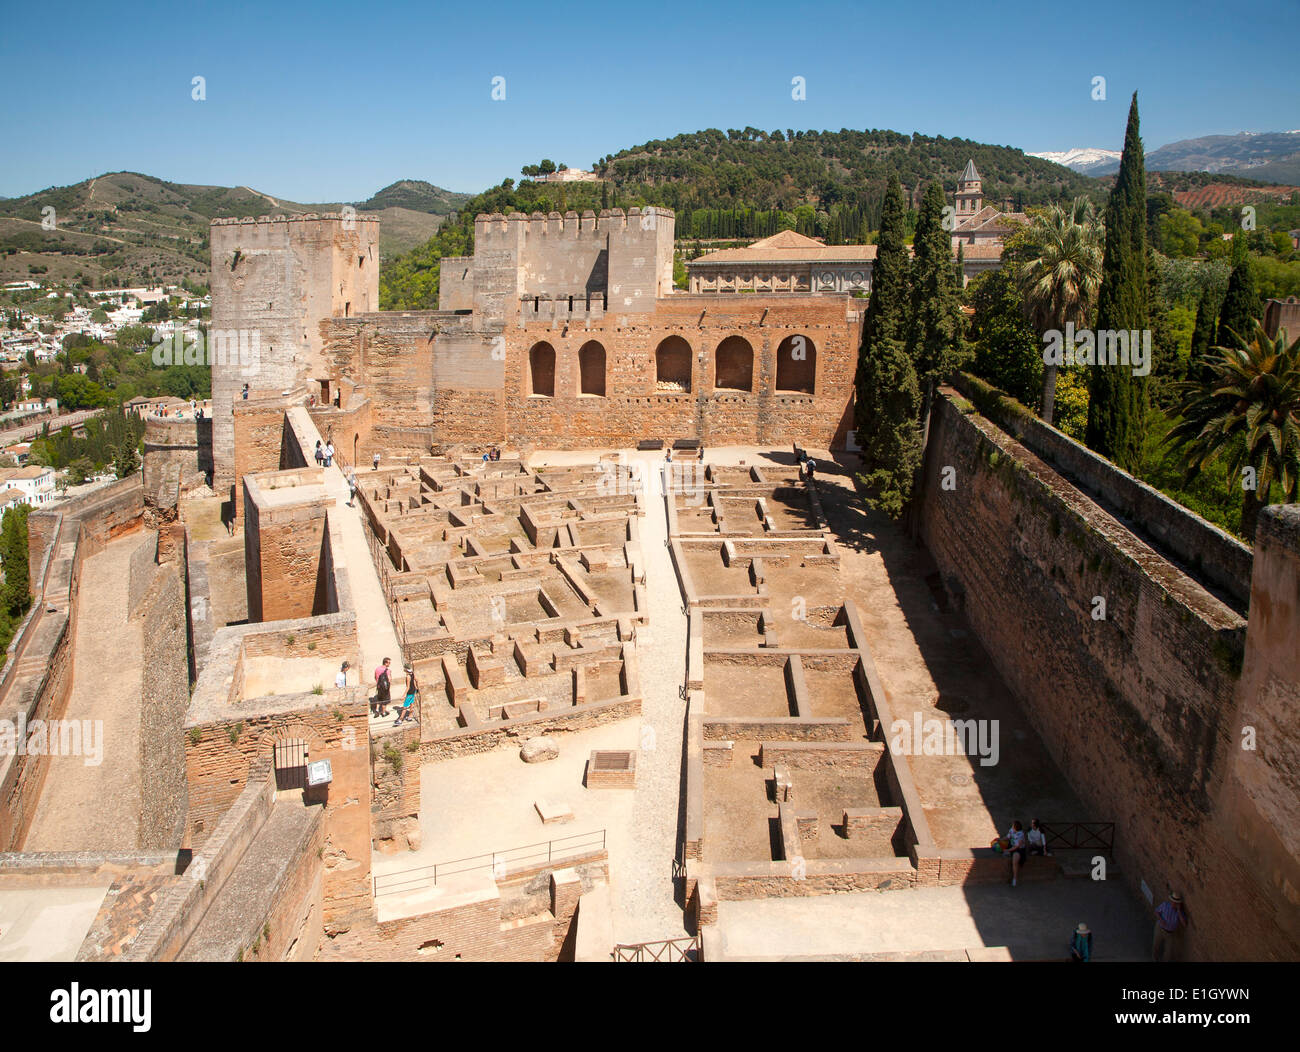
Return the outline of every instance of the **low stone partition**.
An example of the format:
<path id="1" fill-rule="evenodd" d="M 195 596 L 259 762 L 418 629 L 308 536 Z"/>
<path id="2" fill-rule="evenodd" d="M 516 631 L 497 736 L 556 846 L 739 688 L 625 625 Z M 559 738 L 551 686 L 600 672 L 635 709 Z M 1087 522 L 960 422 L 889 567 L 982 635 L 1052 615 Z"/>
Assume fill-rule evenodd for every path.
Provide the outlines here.
<path id="1" fill-rule="evenodd" d="M 745 718 L 703 716 L 703 737 L 705 741 L 730 740 L 760 741 L 774 749 L 779 747 L 772 743 L 851 743 L 855 735 L 855 727 L 845 718 L 783 717 Z"/>
<path id="2" fill-rule="evenodd" d="M 641 714 L 641 697 L 637 695 L 592 702 L 558 711 L 550 710 L 509 720 L 498 725 L 465 726 L 461 731 L 421 741 L 421 762 L 437 762 L 461 756 L 486 752 L 508 745 L 517 745 L 528 737 L 582 730 L 637 716 Z"/>
<path id="3" fill-rule="evenodd" d="M 903 808 L 894 806 L 874 808 L 845 808 L 842 817 L 842 825 L 846 839 L 861 842 L 864 854 L 871 856 L 893 854 L 895 839 L 904 826 Z"/>
<path id="4" fill-rule="evenodd" d="M 763 740 L 760 746 L 760 766 L 766 768 L 779 765 L 792 769 L 849 769 L 875 772 L 885 760 L 886 750 L 884 744 L 873 742 L 832 741 L 800 741 L 778 742 Z"/>
<path id="5" fill-rule="evenodd" d="M 1008 883 L 1010 879 L 1011 865 L 1009 856 L 989 848 L 938 849 L 939 870 L 937 883 L 942 886 Z M 1029 856 L 1025 858 L 1019 872 L 1019 881 L 1039 881 L 1056 879 L 1061 875 L 1060 864 L 1054 856 Z"/>
<path id="6" fill-rule="evenodd" d="M 909 859 L 892 857 L 864 858 L 778 860 L 767 862 L 715 863 L 706 867 L 718 900 L 729 901 L 768 898 L 804 897 L 848 892 L 906 890 L 917 886 L 917 873 Z M 695 878 L 702 884 L 704 873 Z"/>

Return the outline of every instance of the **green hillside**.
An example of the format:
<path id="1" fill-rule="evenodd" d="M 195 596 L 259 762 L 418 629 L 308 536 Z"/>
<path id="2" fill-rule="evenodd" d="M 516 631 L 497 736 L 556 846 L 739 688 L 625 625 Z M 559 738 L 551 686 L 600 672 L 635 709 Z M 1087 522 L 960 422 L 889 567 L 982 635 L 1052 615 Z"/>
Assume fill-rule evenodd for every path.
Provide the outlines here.
<path id="1" fill-rule="evenodd" d="M 176 184 L 138 173 L 118 171 L 65 187 L 52 187 L 27 196 L 0 201 L 0 281 L 34 278 L 62 282 L 81 280 L 91 285 L 193 282 L 206 285 L 209 265 L 208 228 L 211 218 L 339 211 L 341 203 L 300 203 L 279 198 L 245 187 Z M 397 256 L 427 241 L 439 228 L 443 215 L 465 197 L 423 182 L 410 181 L 393 184 L 356 208 L 381 219 L 381 257 Z M 48 231 L 41 226 L 46 207 L 53 207 L 56 228 Z"/>
<path id="2" fill-rule="evenodd" d="M 724 132 L 713 129 L 648 143 L 601 158 L 592 167 L 604 182 L 568 183 L 505 182 L 465 203 L 458 215 L 427 244 L 387 263 L 381 274 L 381 307 L 388 310 L 436 307 L 439 257 L 472 253 L 472 217 L 479 212 L 575 210 L 657 205 L 675 210 L 677 239 L 753 239 L 791 228 L 831 243 L 864 243 L 878 226 L 888 174 L 896 170 L 915 207 L 926 183 L 937 178 L 951 196 L 966 161 L 975 160 L 989 204 L 1009 203 L 1014 210 L 1082 194 L 1098 194 L 1099 182 L 1013 148 L 987 145 L 964 139 L 901 134 L 889 131 L 761 131 L 751 128 Z"/>

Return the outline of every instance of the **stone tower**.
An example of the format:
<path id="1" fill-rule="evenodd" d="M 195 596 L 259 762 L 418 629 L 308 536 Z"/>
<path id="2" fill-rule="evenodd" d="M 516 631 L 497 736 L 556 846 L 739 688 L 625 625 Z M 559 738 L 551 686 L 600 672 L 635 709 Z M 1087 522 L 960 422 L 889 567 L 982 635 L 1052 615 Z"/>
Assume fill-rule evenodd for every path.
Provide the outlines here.
<path id="1" fill-rule="evenodd" d="M 959 225 L 964 220 L 973 217 L 983 206 L 982 180 L 971 159 L 966 166 L 959 178 L 955 198 L 956 221 Z"/>
<path id="2" fill-rule="evenodd" d="M 235 482 L 233 408 L 246 383 L 251 394 L 276 394 L 306 381 L 332 378 L 324 359 L 319 324 L 324 319 L 378 310 L 379 220 L 348 214 L 213 220 L 210 230 L 212 313 L 209 352 L 212 374 L 214 488 L 221 490 Z"/>

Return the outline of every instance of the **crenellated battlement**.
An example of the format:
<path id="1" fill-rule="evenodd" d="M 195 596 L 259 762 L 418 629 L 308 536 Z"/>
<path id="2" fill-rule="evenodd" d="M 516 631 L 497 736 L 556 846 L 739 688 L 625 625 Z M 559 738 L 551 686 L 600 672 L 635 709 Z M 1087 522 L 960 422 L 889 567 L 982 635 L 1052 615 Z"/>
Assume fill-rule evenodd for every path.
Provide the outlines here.
<path id="1" fill-rule="evenodd" d="M 525 214 L 521 212 L 480 214 L 475 218 L 476 243 L 481 237 L 491 241 L 521 235 L 526 238 L 602 236 L 614 233 L 645 233 L 653 236 L 662 220 L 675 224 L 675 215 L 672 210 L 660 207 L 632 208 L 625 211 L 620 208 L 600 210 L 599 214 L 589 209 L 580 214 L 575 211 Z"/>
<path id="2" fill-rule="evenodd" d="M 294 223 L 315 222 L 346 222 L 374 224 L 377 228 L 379 221 L 378 217 L 355 214 L 327 213 L 306 213 L 299 215 L 267 215 L 255 217 L 235 217 L 215 218 L 210 221 L 210 226 L 239 226 L 250 225 L 255 226 Z"/>

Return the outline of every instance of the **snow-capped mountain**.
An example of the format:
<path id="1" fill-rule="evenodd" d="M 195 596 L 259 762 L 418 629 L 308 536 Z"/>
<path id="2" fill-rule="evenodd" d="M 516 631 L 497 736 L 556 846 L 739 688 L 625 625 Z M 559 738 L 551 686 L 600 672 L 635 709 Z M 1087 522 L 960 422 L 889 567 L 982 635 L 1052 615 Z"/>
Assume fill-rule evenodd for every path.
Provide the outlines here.
<path id="1" fill-rule="evenodd" d="M 1121 155 L 1119 151 L 1096 148 L 1076 148 L 1064 151 L 1054 151 L 1032 152 L 1028 155 L 1058 163 L 1082 174 L 1093 176 L 1112 174 L 1118 170 Z"/>

